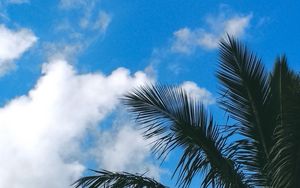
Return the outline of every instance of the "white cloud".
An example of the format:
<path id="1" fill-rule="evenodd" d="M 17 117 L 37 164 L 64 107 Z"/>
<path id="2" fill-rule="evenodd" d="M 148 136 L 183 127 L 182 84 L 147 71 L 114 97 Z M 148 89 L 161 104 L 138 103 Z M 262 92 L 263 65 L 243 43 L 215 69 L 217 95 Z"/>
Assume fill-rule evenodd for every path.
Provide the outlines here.
<path id="1" fill-rule="evenodd" d="M 69 61 L 75 61 L 76 57 L 87 47 L 87 44 L 83 43 L 68 43 L 70 44 L 55 42 L 57 43 L 53 43 L 51 42 L 49 43 L 44 43 L 44 51 L 47 53 L 45 54 L 48 58 L 53 59 L 65 59 Z"/>
<path id="2" fill-rule="evenodd" d="M 174 32 L 174 36 L 175 40 L 171 48 L 172 51 L 182 53 L 186 53 L 186 54 L 190 53 L 192 46 L 196 45 L 195 44 L 195 40 L 197 37 L 193 31 L 192 31 L 188 28 L 183 28 L 176 31 Z"/>
<path id="3" fill-rule="evenodd" d="M 230 35 L 237 36 L 242 36 L 244 34 L 245 30 L 249 24 L 252 16 L 250 13 L 250 15 L 244 16 L 237 16 L 229 19 L 224 22 L 224 32 L 229 34 Z"/>
<path id="4" fill-rule="evenodd" d="M 27 51 L 37 40 L 37 38 L 31 30 L 27 29 L 11 30 L 7 28 L 3 25 L 0 25 L 0 75 L 2 75 L 7 71 L 13 66 L 14 66 L 13 61 L 21 57 L 23 53 Z"/>
<path id="5" fill-rule="evenodd" d="M 209 105 L 215 103 L 215 100 L 211 93 L 207 90 L 208 89 L 197 87 L 199 86 L 195 83 L 190 81 L 185 81 L 185 82 L 181 84 L 181 87 L 190 95 L 196 99 L 200 101 L 205 105 Z"/>
<path id="6" fill-rule="evenodd" d="M 67 187 L 77 178 L 81 175 L 84 169 L 83 165 L 80 160 L 81 154 L 80 144 L 86 133 L 94 129 L 98 123 L 102 121 L 111 111 L 115 109 L 118 102 L 118 97 L 132 87 L 143 83 L 148 80 L 146 76 L 143 72 L 138 72 L 131 76 L 126 68 L 118 68 L 109 75 L 104 75 L 100 73 L 78 74 L 71 65 L 62 60 L 53 60 L 43 66 L 43 75 L 38 81 L 34 88 L 30 90 L 28 94 L 16 98 L 11 101 L 0 109 L 0 149 L 1 153 L 0 158 L 0 187 L 22 188 L 26 187 L 35 188 L 63 188 Z M 123 128 L 122 131 L 117 134 L 117 138 L 123 138 L 132 139 L 129 134 L 128 129 Z M 121 156 L 127 156 L 127 154 L 118 153 Z M 132 136 L 137 136 L 134 132 Z M 123 150 L 119 152 L 127 152 Z"/>
<path id="7" fill-rule="evenodd" d="M 121 121 L 123 122 L 118 122 L 116 127 L 111 131 L 107 131 L 99 136 L 98 145 L 92 152 L 94 157 L 97 161 L 99 168 L 106 169 L 114 171 L 125 171 L 135 173 L 140 173 L 142 174 L 147 173 L 147 177 L 153 177 L 158 180 L 162 170 L 158 166 L 153 164 L 150 160 L 151 149 L 150 148 L 150 142 L 146 140 L 142 137 L 141 132 L 136 129 L 129 123 L 125 121 Z M 124 125 L 120 128 L 121 123 Z"/>
<path id="8" fill-rule="evenodd" d="M 178 53 L 186 54 L 190 54 L 198 47 L 206 49 L 214 49 L 218 47 L 219 40 L 227 34 L 231 36 L 242 37 L 245 33 L 245 31 L 248 27 L 250 23 L 251 17 L 252 19 L 252 14 L 246 15 L 236 15 L 227 17 L 222 14 L 216 16 L 211 16 L 206 19 L 206 23 L 208 24 L 208 28 L 197 28 L 193 29 L 186 27 L 178 30 L 174 32 L 173 37 L 173 42 L 171 47 L 171 51 Z"/>

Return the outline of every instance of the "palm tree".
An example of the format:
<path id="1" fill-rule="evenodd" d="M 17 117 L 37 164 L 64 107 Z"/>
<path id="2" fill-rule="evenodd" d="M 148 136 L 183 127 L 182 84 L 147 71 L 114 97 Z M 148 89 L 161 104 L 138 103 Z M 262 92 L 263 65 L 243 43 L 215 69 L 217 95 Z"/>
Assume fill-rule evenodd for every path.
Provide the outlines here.
<path id="1" fill-rule="evenodd" d="M 155 139 L 153 146 L 153 152 L 163 159 L 176 148 L 182 148 L 182 154 L 174 171 L 178 187 L 189 187 L 193 178 L 200 172 L 204 178 L 201 183 L 201 187 L 226 187 L 230 188 L 263 187 L 300 187 L 300 76 L 289 68 L 285 56 L 276 59 L 273 71 L 268 73 L 259 58 L 247 49 L 247 47 L 232 37 L 228 36 L 220 42 L 220 52 L 219 67 L 216 74 L 220 85 L 220 97 L 218 104 L 228 115 L 234 123 L 225 126 L 216 123 L 201 102 L 190 96 L 181 87 L 158 85 L 150 85 L 137 88 L 123 97 L 122 101 L 135 118 L 138 124 L 143 130 L 143 136 L 147 139 Z M 95 176 L 83 177 L 74 183 L 74 187 L 86 187 L 90 188 L 105 187 L 145 187 L 149 188 L 166 187 L 158 182 L 141 174 L 117 173 L 97 170 Z"/>

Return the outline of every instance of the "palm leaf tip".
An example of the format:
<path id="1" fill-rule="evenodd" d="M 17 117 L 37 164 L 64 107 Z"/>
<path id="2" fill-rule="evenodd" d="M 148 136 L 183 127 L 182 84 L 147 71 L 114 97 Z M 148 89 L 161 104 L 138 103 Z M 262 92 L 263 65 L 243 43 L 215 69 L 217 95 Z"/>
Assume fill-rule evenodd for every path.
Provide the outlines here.
<path id="1" fill-rule="evenodd" d="M 273 114 L 269 112 L 272 110 L 269 105 L 270 103 L 270 85 L 267 72 L 265 70 L 260 58 L 256 57 L 256 55 L 248 50 L 247 47 L 232 37 L 228 36 L 220 42 L 220 53 L 219 68 L 217 72 L 217 76 L 220 82 L 222 99 L 219 102 L 222 108 L 228 112 L 233 119 L 237 120 L 236 128 L 245 139 L 242 139 L 239 143 L 239 150 L 237 160 L 250 171 L 254 172 L 253 181 L 256 181 L 256 185 L 262 185 L 269 181 L 267 175 L 261 171 L 269 161 L 269 155 L 272 145 L 272 138 L 275 127 L 273 119 Z M 253 162 L 249 163 L 250 157 Z"/>
<path id="2" fill-rule="evenodd" d="M 167 188 L 167 187 L 151 178 L 138 174 L 134 174 L 126 172 L 119 173 L 115 172 L 111 172 L 106 170 L 97 171 L 95 170 L 91 170 L 96 173 L 96 175 L 83 177 L 73 183 L 73 187 L 76 188 L 98 188 L 102 187 L 113 188 L 142 188 L 140 187 L 147 188 Z"/>

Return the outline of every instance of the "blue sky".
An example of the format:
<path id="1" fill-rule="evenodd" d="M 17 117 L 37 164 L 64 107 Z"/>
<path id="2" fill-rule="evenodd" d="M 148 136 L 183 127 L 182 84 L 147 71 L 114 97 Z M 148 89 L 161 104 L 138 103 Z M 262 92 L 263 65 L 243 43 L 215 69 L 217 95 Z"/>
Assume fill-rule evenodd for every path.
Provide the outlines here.
<path id="1" fill-rule="evenodd" d="M 300 70 L 298 47 L 300 46 L 299 1 L 213 1 L 179 0 L 175 1 L 167 0 L 134 0 L 130 1 L 118 0 L 1 0 L 0 5 L 0 146 L 1 153 L 0 160 L 0 187 L 46 187 L 65 187 L 85 173 L 86 168 L 117 170 L 145 173 L 171 186 L 175 183 L 169 180 L 175 160 L 171 156 L 162 167 L 158 161 L 153 160 L 147 141 L 143 140 L 117 99 L 134 87 L 145 83 L 154 82 L 181 85 L 191 94 L 203 101 L 216 114 L 216 119 L 222 121 L 224 113 L 219 111 L 216 104 L 217 92 L 217 82 L 214 76 L 218 60 L 218 41 L 227 33 L 236 36 L 243 41 L 262 58 L 268 70 L 271 70 L 275 57 L 281 54 L 286 54 L 291 67 L 298 71 Z M 192 186 L 198 185 L 197 180 Z"/>

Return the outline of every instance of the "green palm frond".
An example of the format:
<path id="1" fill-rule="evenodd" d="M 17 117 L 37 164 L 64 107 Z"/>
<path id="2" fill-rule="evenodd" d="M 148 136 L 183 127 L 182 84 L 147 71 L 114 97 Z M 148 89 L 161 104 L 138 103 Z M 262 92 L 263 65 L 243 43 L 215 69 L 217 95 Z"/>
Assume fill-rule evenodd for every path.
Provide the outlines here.
<path id="1" fill-rule="evenodd" d="M 269 172 L 272 179 L 272 187 L 300 187 L 300 181 L 300 132 L 300 77 L 288 68 L 286 57 L 277 58 L 272 76 L 271 85 L 273 97 L 273 104 L 277 105 L 277 124 L 275 132 L 275 142 L 271 152 L 271 162 L 269 166 Z"/>
<path id="2" fill-rule="evenodd" d="M 151 178 L 145 177 L 143 175 L 127 173 L 128 172 L 118 173 L 112 172 L 104 170 L 100 171 L 91 170 L 98 174 L 98 175 L 82 177 L 73 184 L 74 188 L 98 188 L 102 187 L 107 188 L 167 188 L 167 187 L 158 182 Z"/>
<path id="3" fill-rule="evenodd" d="M 269 110 L 269 81 L 268 76 L 259 58 L 258 58 L 243 45 L 238 41 L 228 36 L 228 37 L 220 42 L 220 61 L 219 68 L 217 72 L 217 76 L 221 84 L 221 94 L 223 97 L 220 102 L 222 108 L 229 112 L 230 116 L 239 122 L 236 127 L 240 134 L 245 138 L 236 142 L 236 144 L 240 152 L 236 156 L 238 162 L 245 166 L 245 167 L 250 174 L 253 185 L 266 185 L 268 178 L 265 173 L 261 171 L 269 161 L 269 154 L 272 144 L 272 135 L 275 127 L 272 121 L 272 117 L 267 116 Z"/>
<path id="4" fill-rule="evenodd" d="M 187 95 L 183 89 L 176 87 L 156 85 L 141 87 L 126 95 L 123 100 L 124 103 L 136 118 L 137 122 L 142 128 L 144 132 L 144 137 L 148 139 L 154 139 L 153 146 L 153 151 L 161 158 L 165 156 L 175 148 L 179 147 L 183 148 L 183 153 L 174 173 L 178 173 L 178 180 L 177 182 L 179 187 L 188 187 L 196 174 L 200 172 L 208 173 L 202 185 L 205 187 L 212 184 L 222 187 L 246 187 L 241 173 L 233 161 L 225 155 L 226 146 L 226 137 L 221 134 L 218 128 L 214 123 L 212 117 L 208 116 L 202 104 Z"/>

